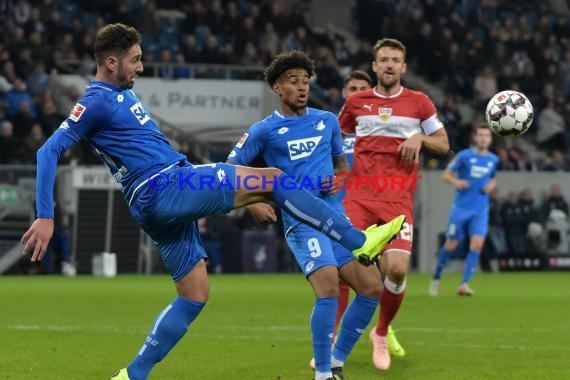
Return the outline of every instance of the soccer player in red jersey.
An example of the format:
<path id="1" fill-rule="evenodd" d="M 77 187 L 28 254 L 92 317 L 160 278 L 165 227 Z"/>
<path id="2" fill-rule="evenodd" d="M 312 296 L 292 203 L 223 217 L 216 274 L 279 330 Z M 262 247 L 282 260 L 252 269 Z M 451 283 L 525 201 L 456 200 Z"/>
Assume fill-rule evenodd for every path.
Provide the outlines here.
<path id="1" fill-rule="evenodd" d="M 356 180 L 343 184 L 347 191 L 345 208 L 352 223 L 357 227 L 389 221 L 396 215 L 404 214 L 407 220 L 399 236 L 390 244 L 384 248 L 381 260 L 381 272 L 385 275 L 384 288 L 381 298 L 381 310 L 377 327 L 371 330 L 370 336 L 373 346 L 373 362 L 377 369 L 386 370 L 390 367 L 390 356 L 387 345 L 388 327 L 399 309 L 403 299 L 412 246 L 413 220 L 413 195 L 416 185 L 417 172 L 422 148 L 445 155 L 449 150 L 447 133 L 437 116 L 436 109 L 429 97 L 423 93 L 403 87 L 400 76 L 406 72 L 406 48 L 399 40 L 386 38 L 378 41 L 374 46 L 372 68 L 377 77 L 377 86 L 369 90 L 358 92 L 349 97 L 340 112 L 339 120 L 343 133 L 356 134 L 352 175 Z"/>
<path id="2" fill-rule="evenodd" d="M 361 91 L 368 90 L 373 87 L 373 82 L 368 73 L 360 70 L 354 70 L 345 76 L 344 81 L 344 86 L 342 90 L 343 99 L 346 99 L 356 92 Z M 348 305 L 350 290 L 349 285 L 341 281 L 339 285 L 339 307 L 337 311 L 337 316 L 334 328 L 334 332 L 336 335 L 337 328 Z M 402 357 L 405 355 L 405 351 L 398 341 L 393 330 L 389 325 L 388 334 L 388 348 L 391 355 Z M 348 162 L 352 167 L 354 150 L 355 138 L 354 134 L 350 135 L 344 134 L 343 138 L 344 150 Z"/>

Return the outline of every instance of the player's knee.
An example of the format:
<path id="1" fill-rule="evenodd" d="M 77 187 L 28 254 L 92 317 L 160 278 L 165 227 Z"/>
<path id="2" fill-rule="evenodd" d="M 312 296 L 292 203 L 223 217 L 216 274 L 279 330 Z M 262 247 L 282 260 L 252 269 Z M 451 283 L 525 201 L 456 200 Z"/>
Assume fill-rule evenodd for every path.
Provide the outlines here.
<path id="1" fill-rule="evenodd" d="M 339 296 L 339 290 L 338 285 L 336 286 L 328 286 L 328 284 L 325 286 L 320 287 L 316 293 L 316 297 L 319 298 L 338 298 Z"/>
<path id="2" fill-rule="evenodd" d="M 485 239 L 478 236 L 476 236 L 472 238 L 470 242 L 470 248 L 469 246 L 470 251 L 479 253 L 482 249 L 484 244 Z"/>
<path id="3" fill-rule="evenodd" d="M 397 284 L 400 284 L 404 282 L 406 276 L 407 268 L 399 267 L 394 267 L 389 270 L 388 269 L 387 277 L 393 282 Z"/>
<path id="4" fill-rule="evenodd" d="M 447 239 L 445 242 L 445 248 L 449 251 L 455 251 L 457 248 L 458 244 L 458 240 Z"/>
<path id="5" fill-rule="evenodd" d="M 484 244 L 478 242 L 470 244 L 470 251 L 473 252 L 480 253 L 483 247 L 483 245 Z"/>
<path id="6" fill-rule="evenodd" d="M 371 298 L 379 298 L 383 289 L 382 285 L 379 281 L 375 281 L 374 283 L 367 284 L 369 285 L 357 292 L 361 295 L 362 296 L 363 296 Z"/>

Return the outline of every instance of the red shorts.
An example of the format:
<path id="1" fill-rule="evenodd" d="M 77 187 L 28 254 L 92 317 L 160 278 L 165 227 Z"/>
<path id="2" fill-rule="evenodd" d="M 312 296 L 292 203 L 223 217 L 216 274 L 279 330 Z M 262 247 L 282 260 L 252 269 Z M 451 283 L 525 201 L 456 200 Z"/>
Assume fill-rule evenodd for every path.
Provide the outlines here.
<path id="1" fill-rule="evenodd" d="M 344 200 L 344 205 L 347 215 L 354 226 L 359 229 L 364 229 L 373 224 L 383 224 L 402 214 L 406 216 L 406 221 L 399 235 L 388 245 L 384 249 L 384 251 L 395 249 L 406 251 L 411 253 L 413 240 L 413 206 L 412 202 L 400 203 L 402 202 L 390 202 L 359 200 L 353 198 Z"/>

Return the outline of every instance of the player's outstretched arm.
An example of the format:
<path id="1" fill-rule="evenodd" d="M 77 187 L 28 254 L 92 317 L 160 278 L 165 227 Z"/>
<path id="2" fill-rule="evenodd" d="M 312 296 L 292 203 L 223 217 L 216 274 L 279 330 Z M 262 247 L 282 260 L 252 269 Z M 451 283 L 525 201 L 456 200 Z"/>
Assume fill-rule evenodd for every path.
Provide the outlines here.
<path id="1" fill-rule="evenodd" d="M 21 238 L 21 244 L 24 245 L 23 254 L 28 254 L 33 249 L 31 261 L 41 260 L 46 251 L 54 229 L 54 221 L 53 192 L 56 174 L 57 164 L 60 157 L 75 141 L 64 133 L 60 128 L 51 136 L 37 152 L 36 200 L 37 214 L 37 219 Z"/>
<path id="2" fill-rule="evenodd" d="M 33 250 L 31 261 L 41 260 L 45 253 L 54 231 L 54 220 L 51 218 L 37 218 L 31 226 L 21 238 L 21 244 L 24 245 L 23 254 L 26 254 Z"/>

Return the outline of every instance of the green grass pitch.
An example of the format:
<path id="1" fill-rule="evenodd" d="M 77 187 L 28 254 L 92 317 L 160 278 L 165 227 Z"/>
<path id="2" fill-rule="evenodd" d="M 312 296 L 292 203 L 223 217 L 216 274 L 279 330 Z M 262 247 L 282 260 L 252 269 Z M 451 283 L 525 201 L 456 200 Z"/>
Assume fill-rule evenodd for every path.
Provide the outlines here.
<path id="1" fill-rule="evenodd" d="M 429 276 L 413 274 L 409 276 L 407 296 L 394 325 L 408 356 L 402 359 L 394 358 L 392 368 L 385 374 L 372 368 L 367 331 L 345 364 L 345 375 L 350 380 L 383 379 L 570 379 L 570 275 L 566 273 L 517 273 L 513 274 L 477 274 L 473 283 L 476 294 L 472 299 L 455 296 L 459 275 L 444 276 L 440 297 L 432 298 L 427 295 Z M 174 288 L 167 276 L 121 276 L 114 278 L 81 277 L 39 277 L 0 277 L 0 379 L 108 379 L 112 372 L 126 365 L 138 351 L 155 317 L 174 298 Z M 307 365 L 311 356 L 309 320 L 313 299 L 311 290 L 301 274 L 293 275 L 226 275 L 210 277 L 212 297 L 205 309 L 173 351 L 152 372 L 150 379 L 196 379 L 205 380 L 233 379 L 310 380 L 313 374 Z"/>

